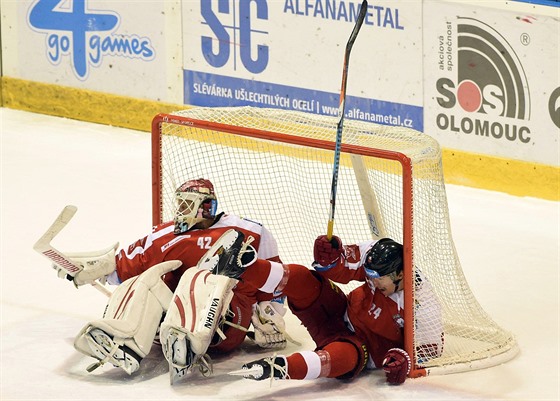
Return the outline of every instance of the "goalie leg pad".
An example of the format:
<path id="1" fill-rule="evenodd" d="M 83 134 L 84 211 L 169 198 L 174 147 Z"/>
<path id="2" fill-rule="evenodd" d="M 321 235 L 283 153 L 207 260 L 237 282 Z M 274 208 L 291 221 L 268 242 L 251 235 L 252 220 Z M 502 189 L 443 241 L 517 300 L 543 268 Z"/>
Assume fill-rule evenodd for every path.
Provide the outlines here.
<path id="1" fill-rule="evenodd" d="M 224 318 L 233 294 L 233 288 L 238 281 L 227 277 L 215 275 L 208 271 L 195 268 L 190 268 L 183 274 L 170 303 L 165 318 L 160 327 L 160 340 L 162 344 L 164 354 L 170 365 L 170 380 L 172 385 L 177 378 L 184 376 L 191 367 L 198 365 L 203 375 L 211 371 L 211 366 L 207 359 L 206 353 L 216 331 L 221 334 L 218 327 L 220 320 Z"/>
<path id="2" fill-rule="evenodd" d="M 121 368 L 130 374 L 136 371 L 139 367 L 140 360 L 149 353 L 157 331 L 162 315 L 171 299 L 172 293 L 160 277 L 164 274 L 182 265 L 180 261 L 169 261 L 154 266 L 138 276 L 125 281 L 113 292 L 108 304 L 103 318 L 89 323 L 80 331 L 75 340 L 74 345 L 77 350 L 86 355 L 91 356 L 99 361 L 87 369 L 90 371 L 107 362 Z"/>

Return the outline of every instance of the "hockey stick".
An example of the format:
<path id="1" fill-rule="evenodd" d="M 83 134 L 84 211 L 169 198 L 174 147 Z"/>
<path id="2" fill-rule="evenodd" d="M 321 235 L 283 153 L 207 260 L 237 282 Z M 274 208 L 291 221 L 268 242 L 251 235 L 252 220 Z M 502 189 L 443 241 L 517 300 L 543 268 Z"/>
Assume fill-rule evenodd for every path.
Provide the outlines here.
<path id="1" fill-rule="evenodd" d="M 361 5 L 359 14 L 346 46 L 344 58 L 341 89 L 338 116 L 339 114 L 339 121 L 337 125 L 337 131 L 335 145 L 335 150 L 333 168 L 333 172 L 331 188 L 330 207 L 330 214 L 327 231 L 327 237 L 328 239 L 332 238 L 334 223 L 334 219 L 336 200 L 336 196 L 338 176 L 340 157 L 340 151 L 342 139 L 342 133 L 345 109 L 346 90 L 350 53 L 366 15 L 368 5 L 367 0 L 363 0 Z"/>
<path id="2" fill-rule="evenodd" d="M 371 233 L 373 238 L 378 240 L 386 236 L 385 226 L 382 215 L 379 208 L 379 204 L 375 192 L 370 184 L 362 155 L 352 154 L 351 157 L 352 165 L 359 189 L 363 206 Z"/>
<path id="3" fill-rule="evenodd" d="M 51 244 L 53 240 L 68 223 L 73 217 L 77 211 L 77 207 L 72 205 L 67 205 L 62 211 L 52 224 L 38 241 L 34 244 L 33 249 L 37 252 L 48 258 L 52 262 L 59 268 L 65 271 L 69 276 L 73 277 L 83 269 L 83 268 L 73 262 L 61 252 L 54 248 Z M 100 283 L 96 281 L 90 284 L 107 296 L 111 297 L 111 292 Z"/>

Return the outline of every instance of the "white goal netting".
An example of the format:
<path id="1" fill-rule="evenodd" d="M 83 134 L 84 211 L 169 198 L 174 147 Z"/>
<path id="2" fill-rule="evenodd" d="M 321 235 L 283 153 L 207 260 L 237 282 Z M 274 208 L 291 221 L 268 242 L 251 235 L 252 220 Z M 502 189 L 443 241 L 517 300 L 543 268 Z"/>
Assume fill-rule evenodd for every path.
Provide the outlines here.
<path id="1" fill-rule="evenodd" d="M 414 319 L 422 319 L 422 323 L 407 327 L 412 336 L 409 351 L 414 350 L 425 334 L 421 330 L 435 330 L 443 321 L 444 345 L 442 356 L 415 356 L 415 374 L 447 373 L 491 366 L 505 361 L 516 355 L 517 347 L 514 337 L 495 323 L 479 305 L 464 277 L 451 234 L 439 144 L 429 136 L 410 129 L 345 120 L 336 199 L 334 233 L 347 244 L 361 242 L 377 234 L 390 237 L 405 244 L 406 256 L 431 284 L 435 297 L 420 299 L 412 285 L 410 302 L 405 306 Z M 173 218 L 173 191 L 188 179 L 203 177 L 211 180 L 216 188 L 220 209 L 256 220 L 268 227 L 278 240 L 282 261 L 310 266 L 313 259 L 313 242 L 317 235 L 326 233 L 330 207 L 330 197 L 337 118 L 283 110 L 241 107 L 237 108 L 196 108 L 156 117 L 153 124 L 154 220 L 165 221 Z M 433 316 L 428 313 L 415 314 L 419 304 L 438 303 L 425 309 L 434 311 Z"/>

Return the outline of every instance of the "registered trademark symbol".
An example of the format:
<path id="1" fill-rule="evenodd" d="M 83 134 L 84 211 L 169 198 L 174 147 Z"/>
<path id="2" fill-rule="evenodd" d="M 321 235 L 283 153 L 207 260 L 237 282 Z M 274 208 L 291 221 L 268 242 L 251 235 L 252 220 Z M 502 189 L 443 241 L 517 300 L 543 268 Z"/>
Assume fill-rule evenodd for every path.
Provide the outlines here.
<path id="1" fill-rule="evenodd" d="M 523 33 L 522 35 L 521 33 L 520 39 L 521 43 L 526 46 L 529 45 L 531 40 L 529 34 L 525 33 Z"/>

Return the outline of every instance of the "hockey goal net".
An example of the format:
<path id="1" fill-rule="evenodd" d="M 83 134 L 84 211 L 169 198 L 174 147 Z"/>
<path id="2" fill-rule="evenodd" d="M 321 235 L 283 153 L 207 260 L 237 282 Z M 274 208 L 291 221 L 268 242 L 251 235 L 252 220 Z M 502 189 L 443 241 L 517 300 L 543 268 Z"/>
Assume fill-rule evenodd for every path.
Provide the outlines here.
<path id="1" fill-rule="evenodd" d="M 492 366 L 510 360 L 518 352 L 514 337 L 497 325 L 479 305 L 466 281 L 452 240 L 439 144 L 427 135 L 405 128 L 345 120 L 336 199 L 334 233 L 346 244 L 387 236 L 403 243 L 405 252 L 405 322 L 415 321 L 415 325 L 405 324 L 405 348 L 414 359 L 411 377 L 437 373 L 450 373 Z M 194 108 L 170 114 L 160 114 L 154 118 L 152 127 L 153 177 L 153 224 L 173 219 L 175 189 L 188 179 L 203 177 L 211 180 L 216 188 L 220 210 L 248 217 L 264 224 L 277 238 L 282 261 L 310 266 L 313 259 L 313 242 L 317 235 L 326 233 L 330 207 L 330 197 L 337 118 L 283 110 L 242 107 L 238 108 Z M 418 355 L 417 347 L 429 331 L 440 330 L 443 321 L 444 345 L 442 355 Z M 434 296 L 422 299 L 417 294 L 419 276 L 430 282 Z"/>

